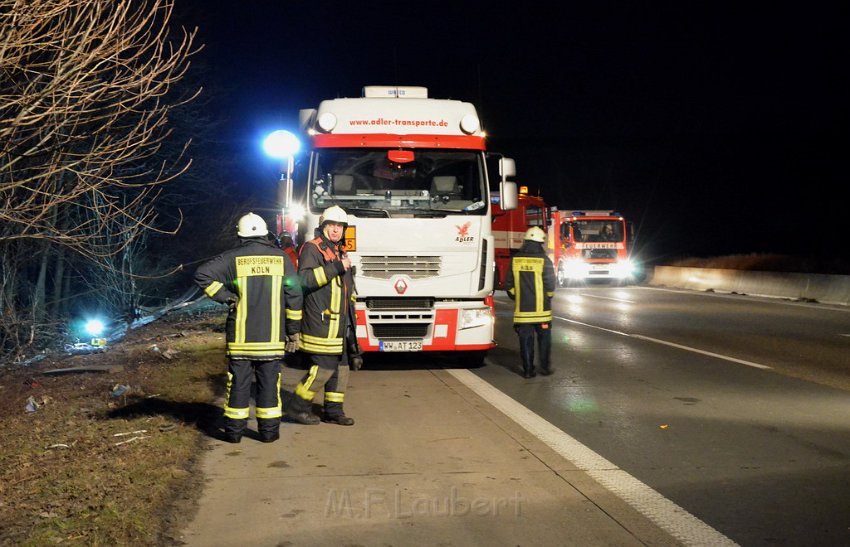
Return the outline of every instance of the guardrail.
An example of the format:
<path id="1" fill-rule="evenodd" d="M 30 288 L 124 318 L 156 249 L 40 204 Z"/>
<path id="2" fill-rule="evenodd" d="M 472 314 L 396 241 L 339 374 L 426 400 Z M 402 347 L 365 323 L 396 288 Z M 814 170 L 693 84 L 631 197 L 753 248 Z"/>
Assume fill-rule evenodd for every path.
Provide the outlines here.
<path id="1" fill-rule="evenodd" d="M 850 305 L 850 276 L 838 275 L 789 273 L 706 268 L 689 268 L 656 265 L 646 284 L 703 291 L 711 290 L 722 292 L 760 296 L 788 298 L 794 300 L 816 301 L 827 304 Z"/>

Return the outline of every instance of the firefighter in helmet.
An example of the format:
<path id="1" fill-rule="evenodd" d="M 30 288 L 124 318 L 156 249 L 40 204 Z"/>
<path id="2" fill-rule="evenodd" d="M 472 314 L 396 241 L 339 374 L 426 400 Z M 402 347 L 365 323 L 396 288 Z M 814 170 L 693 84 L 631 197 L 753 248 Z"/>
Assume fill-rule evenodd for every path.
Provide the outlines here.
<path id="1" fill-rule="evenodd" d="M 354 424 L 354 420 L 344 414 L 343 405 L 349 370 L 346 339 L 346 334 L 351 315 L 349 310 L 356 298 L 353 288 L 353 273 L 350 260 L 344 252 L 344 233 L 348 220 L 346 212 L 340 206 L 331 206 L 322 213 L 316 238 L 303 244 L 299 256 L 299 275 L 304 293 L 304 313 L 301 340 L 301 348 L 307 359 L 308 371 L 297 385 L 287 416 L 300 423 L 310 425 L 319 423 L 320 418 L 311 412 L 312 401 L 317 392 L 324 387 L 324 411 L 321 421 L 349 426 Z"/>
<path id="2" fill-rule="evenodd" d="M 548 375 L 552 373 L 550 357 L 551 349 L 551 329 L 552 317 L 551 300 L 554 295 L 556 278 L 552 262 L 546 254 L 544 247 L 546 235 L 541 228 L 535 226 L 527 229 L 522 247 L 511 259 L 510 267 L 507 272 L 505 287 L 509 297 L 515 301 L 513 324 L 519 338 L 521 356 L 523 368 L 523 377 L 530 378 L 536 376 L 534 364 L 535 342 L 536 337 L 541 374 Z"/>
<path id="3" fill-rule="evenodd" d="M 278 439 L 282 408 L 279 389 L 281 378 L 281 362 L 285 353 L 297 351 L 302 315 L 302 294 L 296 270 L 290 258 L 270 240 L 265 221 L 253 212 L 239 218 L 237 229 L 239 245 L 200 266 L 194 276 L 195 283 L 212 299 L 229 306 L 226 328 L 226 354 L 229 359 L 227 389 L 224 407 L 224 440 L 238 444 L 247 427 L 252 382 L 255 376 L 257 385 L 255 413 L 260 441 L 272 442 Z"/>
<path id="4" fill-rule="evenodd" d="M 298 259 L 298 255 L 292 236 L 288 230 L 283 230 L 279 236 L 279 247 L 290 257 L 297 270 Z"/>

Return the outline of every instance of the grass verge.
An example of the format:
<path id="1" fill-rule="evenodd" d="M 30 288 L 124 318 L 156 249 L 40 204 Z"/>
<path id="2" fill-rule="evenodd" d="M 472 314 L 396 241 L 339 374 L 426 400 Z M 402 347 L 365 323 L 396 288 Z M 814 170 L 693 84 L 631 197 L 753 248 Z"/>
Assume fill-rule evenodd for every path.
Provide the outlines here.
<path id="1" fill-rule="evenodd" d="M 46 358 L 30 368 L 0 371 L 0 418 L 4 427 L 0 456 L 0 545 L 179 545 L 177 534 L 192 515 L 203 481 L 196 471 L 198 459 L 210 439 L 207 432 L 216 427 L 222 410 L 215 402 L 224 387 L 223 314 L 218 311 L 163 319 L 136 330 L 101 354 Z"/>

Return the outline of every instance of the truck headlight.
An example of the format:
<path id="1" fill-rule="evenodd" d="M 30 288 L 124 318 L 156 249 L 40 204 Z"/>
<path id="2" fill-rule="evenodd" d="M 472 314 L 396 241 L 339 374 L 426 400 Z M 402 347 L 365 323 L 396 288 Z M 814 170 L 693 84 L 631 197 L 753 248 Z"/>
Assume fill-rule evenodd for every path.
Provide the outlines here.
<path id="1" fill-rule="evenodd" d="M 489 308 L 475 308 L 473 309 L 466 309 L 462 310 L 460 329 L 464 329 L 489 325 L 492 321 L 492 316 Z"/>

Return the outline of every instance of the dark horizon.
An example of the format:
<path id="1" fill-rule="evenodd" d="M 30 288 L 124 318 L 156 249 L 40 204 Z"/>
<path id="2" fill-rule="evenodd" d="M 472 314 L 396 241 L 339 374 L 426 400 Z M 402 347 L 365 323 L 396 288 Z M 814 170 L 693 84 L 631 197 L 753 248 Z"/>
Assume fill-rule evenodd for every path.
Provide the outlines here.
<path id="1" fill-rule="evenodd" d="M 593 7 L 558 4 L 552 13 L 541 4 L 518 15 L 491 9 L 489 4 L 437 2 L 400 9 L 396 3 L 376 2 L 365 5 L 326 3 L 252 1 L 251 9 L 235 10 L 215 0 L 200 6 L 186 1 L 178 9 L 186 23 L 200 25 L 200 40 L 207 45 L 198 59 L 212 69 L 214 84 L 208 90 L 214 111 L 231 125 L 225 138 L 250 188 L 262 192 L 276 168 L 259 150 L 259 140 L 272 128 L 296 129 L 298 110 L 336 96 L 358 96 L 365 85 L 416 85 L 428 87 L 431 97 L 460 99 L 475 104 L 489 135 L 489 149 L 517 159 L 517 180 L 560 208 L 613 208 L 635 221 L 639 235 L 638 247 L 647 259 L 753 253 L 776 253 L 850 262 L 850 247 L 836 238 L 845 224 L 837 197 L 844 179 L 838 153 L 848 142 L 847 78 L 842 56 L 848 42 L 835 6 L 812 3 L 803 10 L 772 6 L 769 10 L 730 4 Z"/>

